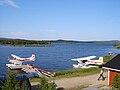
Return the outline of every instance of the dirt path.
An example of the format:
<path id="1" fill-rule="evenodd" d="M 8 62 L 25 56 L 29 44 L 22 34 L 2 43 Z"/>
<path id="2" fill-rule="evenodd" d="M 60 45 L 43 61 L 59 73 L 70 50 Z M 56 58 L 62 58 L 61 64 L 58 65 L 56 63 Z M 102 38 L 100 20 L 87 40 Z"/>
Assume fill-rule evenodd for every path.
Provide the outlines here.
<path id="1" fill-rule="evenodd" d="M 102 80 L 98 81 L 97 79 L 99 76 L 99 74 L 95 74 L 93 75 L 92 75 L 80 77 L 65 78 L 60 78 L 62 79 L 55 80 L 56 85 L 57 83 L 58 88 L 62 88 L 67 89 L 81 86 L 90 86 L 88 87 L 95 86 L 103 85 L 107 86 L 107 80 L 109 79 L 106 78 L 103 82 Z M 35 82 L 31 84 L 33 85 L 31 86 L 35 86 L 40 83 L 36 82 Z M 106 73 L 105 71 L 104 76 L 107 77 L 107 71 Z M 35 90 L 37 90 L 36 88 Z"/>
<path id="2" fill-rule="evenodd" d="M 83 86 L 96 85 L 100 84 L 105 85 L 107 85 L 107 78 L 105 80 L 105 81 L 100 80 L 99 82 L 97 79 L 99 76 L 99 74 L 95 74 L 93 75 L 92 75 L 81 77 L 65 78 L 60 79 L 56 80 L 55 81 L 55 82 L 59 88 L 60 87 L 67 89 L 76 87 Z M 105 77 L 106 77 L 107 77 L 107 72 L 104 73 Z"/>

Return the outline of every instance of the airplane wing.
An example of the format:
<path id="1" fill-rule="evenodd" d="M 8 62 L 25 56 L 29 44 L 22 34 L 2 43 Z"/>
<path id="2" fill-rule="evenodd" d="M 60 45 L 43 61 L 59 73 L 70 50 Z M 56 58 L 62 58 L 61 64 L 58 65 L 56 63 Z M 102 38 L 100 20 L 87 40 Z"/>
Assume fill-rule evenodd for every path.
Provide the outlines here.
<path id="1" fill-rule="evenodd" d="M 11 55 L 14 59 L 15 58 L 19 60 L 24 60 L 18 56 L 17 56 L 13 54 Z"/>
<path id="2" fill-rule="evenodd" d="M 97 56 L 90 56 L 82 58 L 71 59 L 74 61 L 78 61 L 89 60 L 95 58 Z"/>

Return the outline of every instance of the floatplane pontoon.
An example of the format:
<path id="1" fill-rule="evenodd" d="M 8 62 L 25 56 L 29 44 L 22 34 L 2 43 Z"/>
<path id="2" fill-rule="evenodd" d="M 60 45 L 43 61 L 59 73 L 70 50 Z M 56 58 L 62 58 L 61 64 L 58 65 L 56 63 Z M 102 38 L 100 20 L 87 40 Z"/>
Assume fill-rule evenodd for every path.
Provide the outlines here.
<path id="1" fill-rule="evenodd" d="M 53 72 L 48 72 L 37 67 L 29 64 L 24 65 L 21 63 L 29 61 L 35 61 L 35 54 L 32 54 L 32 56 L 28 58 L 21 58 L 17 56 L 12 54 L 11 56 L 14 58 L 10 58 L 8 59 L 10 63 L 11 62 L 13 64 L 6 64 L 6 66 L 13 70 L 18 69 L 19 69 L 25 72 L 26 73 L 30 74 L 34 74 L 33 77 L 35 75 L 36 77 L 36 75 L 40 77 L 44 76 L 48 77 L 52 77 L 56 74 Z"/>
<path id="2" fill-rule="evenodd" d="M 44 70 L 30 64 L 27 64 L 27 67 L 23 67 L 22 70 L 29 74 L 29 73 L 34 74 L 36 73 L 39 77 L 45 76 L 48 77 L 54 77 L 55 76 L 55 72 L 48 72 Z"/>
<path id="3" fill-rule="evenodd" d="M 73 67 L 76 68 L 85 68 L 96 67 L 96 65 L 100 65 L 103 64 L 103 57 L 99 57 L 99 59 L 97 60 L 91 60 L 97 57 L 95 56 L 90 56 L 81 58 L 72 59 L 72 61 L 77 61 L 79 63 L 77 64 L 73 64 Z"/>

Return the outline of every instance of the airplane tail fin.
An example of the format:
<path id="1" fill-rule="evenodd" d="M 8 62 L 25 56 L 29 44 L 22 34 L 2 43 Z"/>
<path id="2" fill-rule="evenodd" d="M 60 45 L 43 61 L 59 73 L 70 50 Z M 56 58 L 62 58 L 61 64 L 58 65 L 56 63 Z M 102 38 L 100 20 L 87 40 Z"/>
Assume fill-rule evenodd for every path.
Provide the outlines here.
<path id="1" fill-rule="evenodd" d="M 103 63 L 103 57 L 99 57 L 99 59 L 98 60 Z"/>
<path id="2" fill-rule="evenodd" d="M 31 61 L 35 61 L 35 54 L 32 54 L 32 56 L 30 58 Z"/>

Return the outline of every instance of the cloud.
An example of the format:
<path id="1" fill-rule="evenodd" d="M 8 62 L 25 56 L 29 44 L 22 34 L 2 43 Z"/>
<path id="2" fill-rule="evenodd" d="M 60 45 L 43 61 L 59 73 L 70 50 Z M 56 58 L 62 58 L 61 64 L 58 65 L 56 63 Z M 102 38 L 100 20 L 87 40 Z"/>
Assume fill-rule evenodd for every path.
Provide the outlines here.
<path id="1" fill-rule="evenodd" d="M 1 32 L 0 35 L 1 37 L 5 37 L 16 38 L 26 38 L 24 37 L 28 38 L 32 36 L 32 34 L 25 32 L 21 32 L 17 31 L 19 32 L 15 31 L 17 32 L 8 32 L 10 33 L 6 32 Z"/>
<path id="2" fill-rule="evenodd" d="M 2 6 L 2 4 L 6 4 L 11 6 L 15 8 L 19 8 L 19 7 L 14 1 L 10 0 L 0 0 L 1 4 Z"/>
<path id="3" fill-rule="evenodd" d="M 11 36 L 25 36 L 26 34 L 26 32 L 13 32 L 9 33 Z"/>

